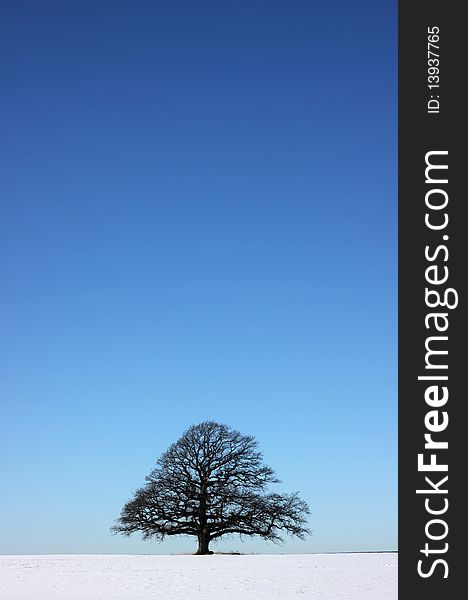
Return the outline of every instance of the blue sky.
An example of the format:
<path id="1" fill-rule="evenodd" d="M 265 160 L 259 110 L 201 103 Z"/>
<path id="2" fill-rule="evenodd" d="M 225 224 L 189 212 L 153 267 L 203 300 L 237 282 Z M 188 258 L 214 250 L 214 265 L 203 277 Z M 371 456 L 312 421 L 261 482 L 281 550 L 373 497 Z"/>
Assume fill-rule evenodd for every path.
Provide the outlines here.
<path id="1" fill-rule="evenodd" d="M 15 2 L 3 3 L 0 40 L 3 78 L 1 105 L 1 202 L 0 389 L 1 399 L 0 448 L 3 488 L 0 498 L 0 553 L 161 553 L 193 550 L 193 539 L 173 539 L 162 545 L 109 535 L 110 526 L 158 457 L 191 424 L 212 418 L 258 438 L 267 463 L 277 470 L 284 491 L 298 490 L 311 506 L 312 538 L 278 547 L 256 541 L 226 540 L 217 549 L 295 552 L 395 549 L 396 543 L 397 348 L 396 197 L 396 2 L 299 2 Z"/>

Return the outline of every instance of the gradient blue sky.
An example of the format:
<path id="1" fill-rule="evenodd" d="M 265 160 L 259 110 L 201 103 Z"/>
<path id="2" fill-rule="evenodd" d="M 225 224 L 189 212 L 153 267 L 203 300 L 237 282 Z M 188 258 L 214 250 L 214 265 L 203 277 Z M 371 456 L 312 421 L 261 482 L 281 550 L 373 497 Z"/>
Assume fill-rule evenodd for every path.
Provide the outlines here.
<path id="1" fill-rule="evenodd" d="M 161 553 L 193 550 L 194 540 L 180 538 L 162 545 L 110 535 L 109 527 L 162 452 L 191 424 L 211 418 L 258 437 L 266 462 L 276 469 L 285 491 L 298 490 L 310 504 L 313 535 L 305 542 L 289 542 L 280 548 L 261 542 L 228 540 L 218 545 L 221 550 L 304 552 L 396 549 L 396 306 L 396 92 L 396 1 L 156 2 L 2 2 L 0 46 L 2 59 L 1 136 L 1 280 L 0 313 L 1 425 L 0 553 Z"/>

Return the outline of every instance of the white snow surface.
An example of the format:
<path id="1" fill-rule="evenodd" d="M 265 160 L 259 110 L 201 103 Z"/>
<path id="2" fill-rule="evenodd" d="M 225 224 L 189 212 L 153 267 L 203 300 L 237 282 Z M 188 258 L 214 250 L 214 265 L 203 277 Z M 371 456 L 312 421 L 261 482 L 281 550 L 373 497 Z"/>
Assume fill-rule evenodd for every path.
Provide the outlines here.
<path id="1" fill-rule="evenodd" d="M 353 554 L 240 555 L 220 555 L 202 556 L 180 555 L 71 555 L 0 556 L 0 600 L 192 600 L 274 600 L 278 599 L 363 600 L 397 600 L 397 553 L 360 553 Z"/>

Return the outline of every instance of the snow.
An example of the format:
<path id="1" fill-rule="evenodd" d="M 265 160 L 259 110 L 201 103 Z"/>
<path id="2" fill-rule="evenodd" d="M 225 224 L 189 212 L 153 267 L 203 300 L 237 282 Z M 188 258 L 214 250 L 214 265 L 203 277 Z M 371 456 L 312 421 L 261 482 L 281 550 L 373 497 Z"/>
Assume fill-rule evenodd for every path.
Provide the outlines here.
<path id="1" fill-rule="evenodd" d="M 269 600 L 298 598 L 328 600 L 397 600 L 397 553 L 392 553 L 354 554 L 241 555 L 192 556 L 188 555 L 64 555 L 0 556 L 0 599 L 7 600 L 184 600 L 195 598 L 202 600 Z"/>

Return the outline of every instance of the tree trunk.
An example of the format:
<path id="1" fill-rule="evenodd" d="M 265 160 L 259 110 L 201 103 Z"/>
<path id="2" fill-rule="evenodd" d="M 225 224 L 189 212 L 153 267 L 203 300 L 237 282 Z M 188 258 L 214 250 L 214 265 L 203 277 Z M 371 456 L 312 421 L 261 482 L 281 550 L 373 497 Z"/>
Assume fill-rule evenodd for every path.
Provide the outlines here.
<path id="1" fill-rule="evenodd" d="M 201 532 L 198 536 L 198 548 L 196 554 L 199 555 L 204 555 L 213 554 L 213 552 L 209 550 L 209 544 L 210 540 L 209 535 L 207 532 Z"/>
<path id="2" fill-rule="evenodd" d="M 210 536 L 207 526 L 207 518 L 206 514 L 207 504 L 207 484 L 206 480 L 202 480 L 200 494 L 199 519 L 200 527 L 198 531 L 198 548 L 196 554 L 199 555 L 213 554 L 209 549 Z"/>

